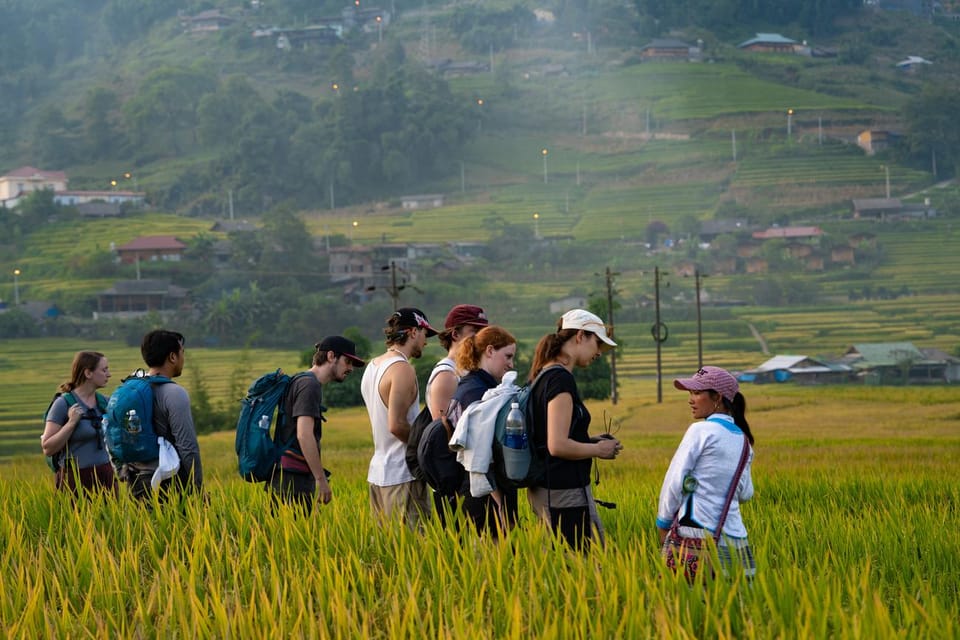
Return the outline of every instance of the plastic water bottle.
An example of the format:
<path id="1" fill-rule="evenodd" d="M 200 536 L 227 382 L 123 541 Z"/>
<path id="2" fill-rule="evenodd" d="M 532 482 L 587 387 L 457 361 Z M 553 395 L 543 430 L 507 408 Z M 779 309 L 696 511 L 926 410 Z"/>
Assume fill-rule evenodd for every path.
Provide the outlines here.
<path id="1" fill-rule="evenodd" d="M 520 411 L 518 402 L 512 402 L 510 411 L 507 416 L 505 426 L 505 446 L 514 449 L 526 449 L 527 435 L 523 413 Z"/>
<path id="2" fill-rule="evenodd" d="M 263 430 L 269 430 L 271 421 L 270 416 L 265 414 L 260 417 L 258 423 L 258 427 Z"/>
<path id="3" fill-rule="evenodd" d="M 132 409 L 128 411 L 126 419 L 126 430 L 130 433 L 141 433 L 141 421 L 135 409 Z"/>

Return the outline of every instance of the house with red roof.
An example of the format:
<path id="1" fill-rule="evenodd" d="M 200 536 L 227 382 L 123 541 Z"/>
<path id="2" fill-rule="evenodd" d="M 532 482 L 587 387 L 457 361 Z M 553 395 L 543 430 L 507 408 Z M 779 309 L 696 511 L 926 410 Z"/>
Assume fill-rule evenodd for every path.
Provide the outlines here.
<path id="1" fill-rule="evenodd" d="M 141 236 L 115 249 L 121 262 L 125 264 L 131 264 L 141 261 L 180 261 L 187 246 L 171 235 L 158 235 L 154 236 Z"/>

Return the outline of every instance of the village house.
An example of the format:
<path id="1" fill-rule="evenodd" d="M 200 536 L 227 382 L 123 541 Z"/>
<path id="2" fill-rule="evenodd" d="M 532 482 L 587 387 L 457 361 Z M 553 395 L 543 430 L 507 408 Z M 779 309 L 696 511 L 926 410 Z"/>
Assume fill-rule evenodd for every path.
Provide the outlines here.
<path id="1" fill-rule="evenodd" d="M 767 383 L 792 381 L 802 384 L 815 384 L 847 382 L 854 379 L 853 370 L 849 365 L 840 363 L 831 363 L 802 355 L 776 355 L 755 368 L 742 372 L 737 378 L 742 382 Z"/>
<path id="2" fill-rule="evenodd" d="M 889 148 L 895 144 L 900 138 L 900 134 L 885 130 L 864 130 L 857 135 L 857 145 L 865 151 L 868 155 L 872 155 Z"/>
<path id="3" fill-rule="evenodd" d="M 68 181 L 66 174 L 61 171 L 47 171 L 28 166 L 24 166 L 14 170 L 0 177 L 0 206 L 11 208 L 15 207 L 23 196 L 36 191 L 49 190 L 54 192 L 66 190 Z"/>
<path id="4" fill-rule="evenodd" d="M 180 15 L 180 24 L 186 33 L 200 34 L 219 31 L 232 25 L 236 19 L 222 13 L 219 9 L 206 10 L 192 16 Z"/>
<path id="5" fill-rule="evenodd" d="M 97 311 L 93 314 L 94 319 L 114 317 L 137 317 L 152 312 L 167 314 L 180 311 L 187 299 L 187 290 L 171 284 L 164 280 L 145 279 L 117 281 L 111 288 L 99 293 L 97 297 Z"/>
<path id="6" fill-rule="evenodd" d="M 160 261 L 176 262 L 181 260 L 187 245 L 181 242 L 171 235 L 159 235 L 155 236 L 142 236 L 116 248 L 117 253 L 121 263 L 130 264 L 147 261 L 151 262 Z"/>
<path id="7" fill-rule="evenodd" d="M 778 239 L 817 239 L 823 235 L 823 231 L 818 226 L 796 226 L 794 227 L 774 227 L 764 230 L 752 232 L 752 237 L 759 240 Z"/>
<path id="8" fill-rule="evenodd" d="M 929 199 L 925 199 L 924 203 L 904 203 L 896 198 L 871 198 L 867 199 L 852 199 L 851 204 L 854 219 L 876 219 L 882 221 L 905 219 L 932 218 L 937 216 L 937 210 L 931 206 Z"/>
<path id="9" fill-rule="evenodd" d="M 74 206 L 96 202 L 114 203 L 119 205 L 128 204 L 134 206 L 143 206 L 145 196 L 144 192 L 113 190 L 99 190 L 85 191 L 65 190 L 54 193 L 54 203 L 64 206 Z"/>
<path id="10" fill-rule="evenodd" d="M 739 49 L 746 51 L 758 53 L 788 53 L 790 54 L 799 53 L 806 47 L 796 41 L 785 37 L 777 33 L 757 33 L 755 37 L 745 41 L 737 45 Z"/>
<path id="11" fill-rule="evenodd" d="M 369 281 L 372 277 L 373 267 L 373 252 L 371 247 L 352 246 L 331 248 L 328 255 L 329 259 L 329 274 L 332 282 L 336 283 L 353 280 Z"/>
<path id="12" fill-rule="evenodd" d="M 937 351 L 926 354 L 910 342 L 893 342 L 891 343 L 877 343 L 855 344 L 848 348 L 841 361 L 850 366 L 866 384 L 917 384 L 932 383 L 937 384 L 957 382 L 957 360 L 949 356 L 941 357 Z"/>
<path id="13" fill-rule="evenodd" d="M 701 55 L 701 47 L 693 46 L 681 40 L 672 38 L 655 38 L 640 49 L 640 56 L 643 61 L 648 62 L 683 61 L 683 62 L 699 60 Z"/>
<path id="14" fill-rule="evenodd" d="M 401 207 L 409 210 L 424 209 L 428 209 L 440 207 L 444 206 L 444 196 L 441 194 L 424 194 L 422 195 L 405 195 L 400 197 Z"/>

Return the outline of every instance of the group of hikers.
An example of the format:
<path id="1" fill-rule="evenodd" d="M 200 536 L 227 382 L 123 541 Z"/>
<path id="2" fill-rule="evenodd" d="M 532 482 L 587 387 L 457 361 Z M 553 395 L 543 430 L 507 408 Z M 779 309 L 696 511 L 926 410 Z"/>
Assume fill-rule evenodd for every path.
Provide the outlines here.
<path id="1" fill-rule="evenodd" d="M 278 422 L 274 441 L 285 444 L 265 487 L 275 501 L 290 504 L 306 515 L 334 497 L 322 459 L 323 385 L 343 381 L 357 368 L 364 368 L 360 388 L 371 428 L 374 448 L 367 475 L 371 511 L 380 521 L 399 520 L 416 529 L 431 513 L 453 527 L 467 521 L 481 534 L 495 538 L 517 524 L 518 489 L 491 485 L 487 491 L 475 491 L 475 474 L 465 472 L 455 491 L 441 496 L 415 475 L 407 461 L 411 427 L 422 413 L 448 426 L 448 434 L 468 419 L 468 408 L 504 382 L 505 375 L 514 369 L 518 341 L 507 329 L 490 323 L 482 307 L 459 303 L 448 312 L 442 330 L 434 329 L 421 309 L 402 307 L 385 319 L 385 351 L 365 362 L 350 339 L 335 334 L 316 343 L 310 369 L 292 378 L 278 406 L 287 419 Z M 134 498 L 149 499 L 155 489 L 162 500 L 169 492 L 201 492 L 204 473 L 187 391 L 174 381 L 185 369 L 184 335 L 160 328 L 145 334 L 140 345 L 146 376 L 165 382 L 153 385 L 152 425 L 157 435 L 169 441 L 179 458 L 177 471 L 161 475 L 162 459 L 121 463 L 111 457 L 104 435 L 106 401 L 99 392 L 111 378 L 108 360 L 101 352 L 81 351 L 74 358 L 70 380 L 63 383 L 47 412 L 41 444 L 55 471 L 56 488 L 79 495 L 88 490 L 118 493 L 125 482 Z M 667 470 L 660 493 L 656 522 L 666 564 L 692 579 L 707 556 L 712 538 L 721 562 L 740 564 L 749 577 L 756 569 L 738 504 L 752 497 L 751 467 L 753 436 L 745 417 L 745 401 L 735 377 L 722 368 L 704 366 L 691 377 L 674 379 L 674 387 L 688 391 L 693 418 Z M 601 318 L 582 308 L 563 313 L 554 331 L 543 336 L 536 346 L 529 376 L 529 446 L 545 451 L 545 472 L 525 490 L 534 515 L 575 550 L 586 550 L 594 543 L 604 544 L 604 533 L 590 485 L 593 459 L 616 459 L 624 447 L 613 434 L 590 434 L 591 415 L 578 390 L 573 370 L 587 366 L 616 345 Z M 429 338 L 436 336 L 446 353 L 432 370 L 422 395 L 412 361 L 422 356 Z"/>

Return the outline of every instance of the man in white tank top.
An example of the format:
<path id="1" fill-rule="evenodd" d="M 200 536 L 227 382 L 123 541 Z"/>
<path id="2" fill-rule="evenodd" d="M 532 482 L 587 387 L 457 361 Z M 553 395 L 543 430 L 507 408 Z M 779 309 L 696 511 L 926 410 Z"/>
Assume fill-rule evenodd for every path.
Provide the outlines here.
<path id="1" fill-rule="evenodd" d="M 419 411 L 419 388 L 415 370 L 410 361 L 421 356 L 428 337 L 437 335 L 437 331 L 430 325 L 424 313 L 416 308 L 400 308 L 389 317 L 384 331 L 387 350 L 382 354 L 372 359 L 365 369 L 361 383 L 361 391 L 370 419 L 374 443 L 374 452 L 368 471 L 371 507 L 375 515 L 382 519 L 398 517 L 412 528 L 417 528 L 421 517 L 429 513 L 429 506 L 426 483 L 414 479 L 407 466 L 405 458 L 405 448 L 411 425 Z"/>

